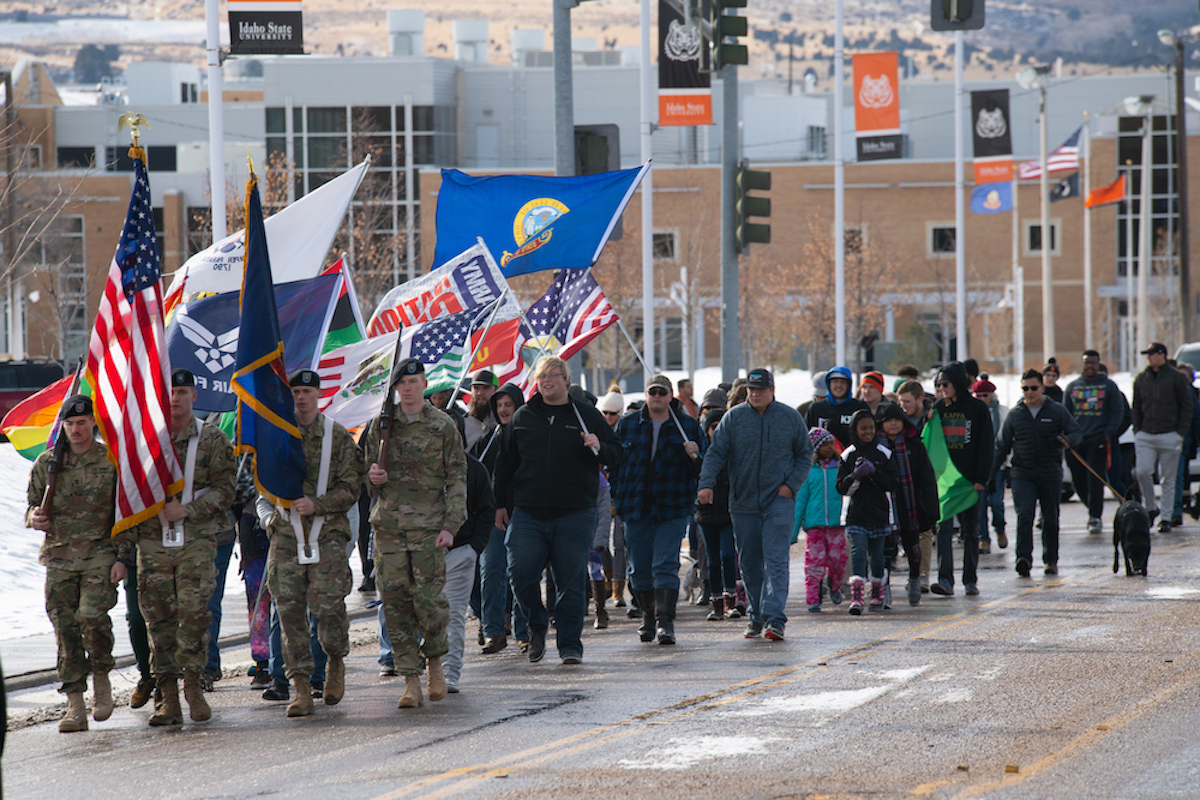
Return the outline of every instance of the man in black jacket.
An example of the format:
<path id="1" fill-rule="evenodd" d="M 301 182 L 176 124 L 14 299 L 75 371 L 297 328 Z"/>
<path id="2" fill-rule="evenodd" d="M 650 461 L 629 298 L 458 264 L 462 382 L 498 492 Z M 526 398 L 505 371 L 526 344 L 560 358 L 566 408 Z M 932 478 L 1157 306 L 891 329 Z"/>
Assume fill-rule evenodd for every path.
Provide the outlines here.
<path id="1" fill-rule="evenodd" d="M 1032 562 L 1033 530 L 1036 506 L 1040 505 L 1043 522 L 1042 538 L 1044 571 L 1048 575 L 1057 575 L 1059 524 L 1059 508 L 1062 490 L 1062 438 L 1074 449 L 1084 440 L 1079 426 L 1063 405 L 1046 396 L 1042 373 L 1030 369 L 1021 378 L 1023 397 L 1007 415 L 997 442 L 990 481 L 994 482 L 1002 464 L 1011 451 L 1013 457 L 1010 472 L 1013 500 L 1017 515 L 1016 572 L 1023 577 L 1029 577 Z"/>
<path id="2" fill-rule="evenodd" d="M 951 461 L 961 475 L 973 483 L 976 494 L 982 492 L 989 477 L 994 449 L 994 430 L 990 411 L 984 403 L 970 394 L 967 373 L 962 363 L 952 362 L 944 367 L 934 383 L 943 396 L 934 404 Z M 964 543 L 963 564 L 963 583 L 967 595 L 978 595 L 977 581 L 979 504 L 978 495 L 975 503 L 957 515 Z M 939 523 L 937 531 L 937 546 L 939 562 L 939 578 L 931 587 L 933 594 L 952 595 L 954 583 L 953 544 L 954 528 L 952 518 Z"/>
<path id="3" fill-rule="evenodd" d="M 1153 521 L 1159 512 L 1154 493 L 1153 475 L 1156 463 L 1160 470 L 1163 504 L 1166 510 L 1159 527 L 1159 533 L 1171 531 L 1170 519 L 1173 508 L 1178 466 L 1184 436 L 1191 427 L 1194 397 L 1188 381 L 1180 372 L 1167 364 L 1167 348 L 1157 341 L 1141 352 L 1149 358 L 1147 368 L 1136 377 L 1133 386 L 1132 419 L 1136 452 L 1135 459 L 1135 476 L 1142 492 L 1143 502 Z"/>
<path id="4" fill-rule="evenodd" d="M 548 564 L 552 568 L 557 588 L 555 608 L 558 652 L 564 664 L 582 664 L 583 647 L 581 637 L 586 605 L 587 560 L 595 532 L 600 463 L 615 466 L 621 461 L 621 443 L 593 405 L 569 397 L 570 373 L 565 360 L 546 355 L 538 361 L 533 374 L 539 392 L 517 411 L 502 431 L 494 478 L 497 509 L 495 525 L 507 529 L 506 544 L 510 579 L 516 601 L 528 618 L 530 630 L 529 661 L 538 663 L 544 656 L 549 617 L 541 596 L 541 574 Z"/>
<path id="5" fill-rule="evenodd" d="M 1082 375 L 1066 386 L 1063 404 L 1079 425 L 1083 442 L 1067 460 L 1076 490 L 1089 509 L 1088 534 L 1099 534 L 1102 530 L 1103 495 L 1104 487 L 1098 475 L 1103 475 L 1108 461 L 1109 441 L 1120 433 L 1123 420 L 1124 403 L 1117 385 L 1100 370 L 1100 356 L 1096 350 L 1085 350 L 1082 355 Z"/>

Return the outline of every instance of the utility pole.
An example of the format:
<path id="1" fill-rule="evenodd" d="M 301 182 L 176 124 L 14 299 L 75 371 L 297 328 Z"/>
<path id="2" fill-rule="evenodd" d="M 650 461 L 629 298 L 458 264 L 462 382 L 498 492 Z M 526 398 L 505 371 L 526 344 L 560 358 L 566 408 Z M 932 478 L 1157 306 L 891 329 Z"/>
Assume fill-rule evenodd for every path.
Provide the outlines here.
<path id="1" fill-rule="evenodd" d="M 721 69 L 723 90 L 722 104 L 721 239 L 721 355 L 722 381 L 731 382 L 738 377 L 741 358 L 739 320 L 739 301 L 740 297 L 735 222 L 737 194 L 736 179 L 738 160 L 738 100 L 737 67 L 729 64 Z"/>

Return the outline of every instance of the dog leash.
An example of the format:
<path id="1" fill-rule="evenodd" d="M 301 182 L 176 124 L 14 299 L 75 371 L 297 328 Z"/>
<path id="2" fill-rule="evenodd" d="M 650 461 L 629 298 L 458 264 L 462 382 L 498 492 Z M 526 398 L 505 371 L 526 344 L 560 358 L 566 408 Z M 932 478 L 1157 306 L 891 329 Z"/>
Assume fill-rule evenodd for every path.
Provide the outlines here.
<path id="1" fill-rule="evenodd" d="M 1123 503 L 1126 499 L 1124 494 L 1119 492 L 1090 466 L 1068 443 L 1065 437 L 1060 434 L 1057 438 L 1085 468 L 1119 498 Z"/>

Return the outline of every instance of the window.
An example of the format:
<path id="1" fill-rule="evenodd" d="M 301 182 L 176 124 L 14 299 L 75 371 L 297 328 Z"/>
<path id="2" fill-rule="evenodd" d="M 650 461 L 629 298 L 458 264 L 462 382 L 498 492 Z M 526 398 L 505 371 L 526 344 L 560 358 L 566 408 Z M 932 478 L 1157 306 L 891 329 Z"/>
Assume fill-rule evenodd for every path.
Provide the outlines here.
<path id="1" fill-rule="evenodd" d="M 105 155 L 105 171 L 110 172 L 134 172 L 134 167 L 133 160 L 128 156 L 128 147 L 107 147 Z"/>
<path id="2" fill-rule="evenodd" d="M 1026 228 L 1026 249 L 1028 254 L 1041 254 L 1042 250 L 1042 229 L 1040 223 L 1029 223 Z M 1051 254 L 1058 254 L 1059 251 L 1057 237 L 1057 223 L 1051 223 L 1049 241 Z"/>
<path id="3" fill-rule="evenodd" d="M 78 265 L 82 267 L 85 262 L 83 216 L 62 215 L 49 226 L 46 234 L 38 239 L 33 245 L 28 254 L 29 263 L 38 266 L 51 266 Z"/>
<path id="4" fill-rule="evenodd" d="M 307 111 L 309 133 L 344 133 L 346 129 L 346 109 L 342 107 L 309 107 Z"/>
<path id="5" fill-rule="evenodd" d="M 809 125 L 807 129 L 807 157 L 811 159 L 824 159 L 826 156 L 826 147 L 825 142 L 826 130 L 824 126 L 813 126 Z"/>
<path id="6" fill-rule="evenodd" d="M 160 207 L 153 207 L 152 212 L 156 238 L 159 243 L 160 254 L 161 256 L 162 244 L 165 235 L 165 218 L 164 209 Z"/>
<path id="7" fill-rule="evenodd" d="M 265 132 L 268 134 L 282 134 L 286 132 L 285 113 L 285 109 L 281 107 L 269 107 L 265 109 Z"/>
<path id="8" fill-rule="evenodd" d="M 653 255 L 654 259 L 675 260 L 675 249 L 676 235 L 672 232 L 667 233 L 653 233 Z"/>
<path id="9" fill-rule="evenodd" d="M 956 230 L 954 226 L 935 226 L 930 226 L 930 248 L 929 253 L 934 256 L 945 255 L 954 255 L 956 251 Z"/>
<path id="10" fill-rule="evenodd" d="M 205 249 L 212 243 L 211 208 L 190 206 L 186 208 L 187 234 L 187 249 L 189 257 Z"/>
<path id="11" fill-rule="evenodd" d="M 175 172 L 177 168 L 177 151 L 175 146 L 149 146 L 146 148 L 147 154 L 147 166 L 150 171 L 165 172 Z"/>
<path id="12" fill-rule="evenodd" d="M 847 255 L 858 255 L 862 253 L 864 248 L 864 232 L 862 228 L 857 226 L 846 226 L 844 229 L 844 250 Z"/>
<path id="13" fill-rule="evenodd" d="M 95 147 L 58 147 L 55 152 L 59 169 L 88 168 L 94 166 L 95 156 Z"/>
<path id="14" fill-rule="evenodd" d="M 23 171 L 40 171 L 42 168 L 42 148 L 40 144 L 21 145 L 18 153 L 17 168 Z"/>

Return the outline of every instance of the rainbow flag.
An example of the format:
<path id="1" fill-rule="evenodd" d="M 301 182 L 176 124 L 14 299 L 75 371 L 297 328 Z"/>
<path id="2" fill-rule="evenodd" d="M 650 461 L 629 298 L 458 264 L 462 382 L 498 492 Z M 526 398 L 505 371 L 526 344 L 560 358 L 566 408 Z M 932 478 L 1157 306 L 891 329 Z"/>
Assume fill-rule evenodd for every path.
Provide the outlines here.
<path id="1" fill-rule="evenodd" d="M 69 374 L 63 378 L 32 395 L 13 407 L 0 423 L 0 432 L 5 435 L 21 455 L 32 461 L 47 449 L 59 412 L 76 376 Z"/>

